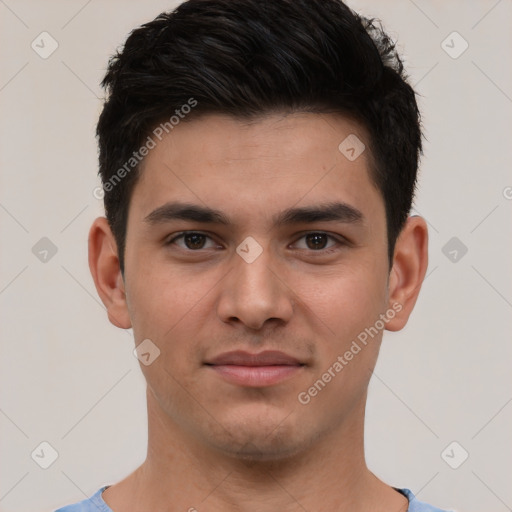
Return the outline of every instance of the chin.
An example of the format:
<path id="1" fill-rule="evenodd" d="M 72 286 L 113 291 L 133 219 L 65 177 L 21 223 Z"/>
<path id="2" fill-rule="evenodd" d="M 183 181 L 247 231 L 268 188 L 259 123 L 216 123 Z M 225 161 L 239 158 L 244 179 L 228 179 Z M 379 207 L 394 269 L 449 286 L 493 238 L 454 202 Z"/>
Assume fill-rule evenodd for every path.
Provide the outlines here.
<path id="1" fill-rule="evenodd" d="M 294 456 L 307 448 L 311 443 L 310 436 L 295 423 L 296 419 L 294 414 L 289 414 L 289 411 L 274 411 L 274 415 L 269 412 L 265 415 L 260 413 L 237 418 L 225 419 L 221 422 L 226 429 L 220 438 L 214 439 L 210 437 L 209 441 L 217 450 L 222 451 L 225 455 L 242 460 L 251 461 L 278 461 Z"/>

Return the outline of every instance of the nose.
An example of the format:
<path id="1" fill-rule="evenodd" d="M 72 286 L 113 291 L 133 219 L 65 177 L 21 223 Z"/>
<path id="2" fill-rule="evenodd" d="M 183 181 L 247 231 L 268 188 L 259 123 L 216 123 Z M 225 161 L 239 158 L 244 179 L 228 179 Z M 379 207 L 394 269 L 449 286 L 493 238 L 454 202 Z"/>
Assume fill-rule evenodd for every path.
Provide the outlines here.
<path id="1" fill-rule="evenodd" d="M 268 248 L 264 248 L 260 255 L 251 262 L 251 258 L 245 259 L 237 253 L 233 255 L 233 268 L 222 281 L 222 287 L 217 309 L 217 314 L 221 320 L 228 323 L 239 322 L 254 330 L 259 330 L 272 321 L 283 323 L 289 322 L 293 314 L 294 295 L 283 270 Z"/>

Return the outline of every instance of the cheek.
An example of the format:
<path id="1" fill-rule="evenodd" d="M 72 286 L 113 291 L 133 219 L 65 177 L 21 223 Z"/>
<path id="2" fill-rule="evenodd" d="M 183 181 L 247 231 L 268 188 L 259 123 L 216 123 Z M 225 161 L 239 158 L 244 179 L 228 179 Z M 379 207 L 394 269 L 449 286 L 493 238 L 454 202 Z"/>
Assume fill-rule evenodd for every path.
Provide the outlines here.
<path id="1" fill-rule="evenodd" d="M 211 313 L 213 305 L 210 304 L 220 277 L 215 273 L 186 272 L 182 269 L 168 265 L 164 266 L 154 263 L 141 272 L 136 272 L 128 282 L 127 291 L 130 297 L 129 306 L 136 342 L 149 338 L 157 344 L 162 354 L 162 359 L 168 360 L 170 367 L 176 368 L 187 360 L 187 354 L 197 353 L 198 334 L 207 321 L 207 315 Z"/>
<path id="2" fill-rule="evenodd" d="M 150 339 L 158 348 L 159 352 L 158 358 L 148 366 L 141 364 L 141 369 L 149 386 L 162 407 L 168 411 L 188 410 L 190 397 L 185 390 L 194 388 L 195 368 L 199 366 L 201 350 L 200 342 L 206 338 L 200 331 L 205 322 L 204 314 L 208 306 L 208 297 L 204 295 L 214 284 L 208 285 L 210 280 L 198 278 L 186 278 L 182 272 L 152 265 L 151 269 L 139 274 L 131 282 L 130 292 L 135 299 L 131 304 L 131 313 L 134 335 L 137 344 L 146 339 Z"/>
<path id="3" fill-rule="evenodd" d="M 341 421 L 351 409 L 359 404 L 362 395 L 366 389 L 376 362 L 380 346 L 382 331 L 374 328 L 380 314 L 384 312 L 386 295 L 382 277 L 372 273 L 368 265 L 364 265 L 364 272 L 354 266 L 350 271 L 336 272 L 321 281 L 316 277 L 311 279 L 308 294 L 304 293 L 305 301 L 309 307 L 321 321 L 316 323 L 323 329 L 317 338 L 318 363 L 308 383 L 302 390 L 302 397 L 310 400 L 310 418 L 329 417 L 331 422 Z"/>
<path id="4" fill-rule="evenodd" d="M 179 286 L 171 276 L 160 272 L 153 264 L 145 265 L 134 261 L 131 267 L 127 265 L 127 301 L 137 343 L 140 337 L 157 340 L 161 338 L 163 329 L 169 329 L 178 321 L 180 313 L 179 307 L 180 303 L 175 293 Z M 131 268 L 136 271 L 130 272 Z M 163 321 L 166 325 L 161 325 Z"/>
<path id="5" fill-rule="evenodd" d="M 385 281 L 376 269 L 364 263 L 359 266 L 354 266 L 350 268 L 340 268 L 322 276 L 316 275 L 307 276 L 303 274 L 297 281 L 296 288 L 297 293 L 307 307 L 321 322 L 325 326 L 326 338 L 330 347 L 335 344 L 338 349 L 342 348 L 344 344 L 348 343 L 363 330 L 373 324 L 385 307 L 386 295 Z"/>

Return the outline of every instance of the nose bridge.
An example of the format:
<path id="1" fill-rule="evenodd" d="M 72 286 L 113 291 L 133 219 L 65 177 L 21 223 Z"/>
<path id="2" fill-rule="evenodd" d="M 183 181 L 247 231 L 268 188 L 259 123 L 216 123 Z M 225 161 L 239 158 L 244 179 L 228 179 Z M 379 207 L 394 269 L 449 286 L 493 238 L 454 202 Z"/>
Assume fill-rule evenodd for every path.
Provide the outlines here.
<path id="1" fill-rule="evenodd" d="M 268 244 L 264 247 L 257 242 L 251 237 L 249 237 L 237 247 L 237 257 L 234 258 L 236 280 L 241 288 L 247 287 L 250 291 L 260 288 L 267 293 L 274 287 L 272 281 L 275 276 L 270 270 L 273 264 L 273 259 Z"/>
<path id="2" fill-rule="evenodd" d="M 251 237 L 247 237 L 237 248 L 233 260 L 233 270 L 228 274 L 226 283 L 219 306 L 219 315 L 225 320 L 236 318 L 252 328 L 260 328 L 269 318 L 277 318 L 288 321 L 292 313 L 292 307 L 287 287 L 280 280 L 278 274 L 278 264 L 267 244 L 263 245 Z"/>

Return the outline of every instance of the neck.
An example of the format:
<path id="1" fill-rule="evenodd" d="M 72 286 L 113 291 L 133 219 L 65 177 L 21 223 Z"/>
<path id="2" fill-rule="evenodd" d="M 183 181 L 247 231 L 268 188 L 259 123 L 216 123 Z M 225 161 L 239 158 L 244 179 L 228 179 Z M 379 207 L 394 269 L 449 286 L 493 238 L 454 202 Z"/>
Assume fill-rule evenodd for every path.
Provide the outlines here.
<path id="1" fill-rule="evenodd" d="M 396 505 L 396 512 L 407 511 L 407 500 L 375 477 L 367 468 L 364 458 L 364 418 L 365 396 L 351 416 L 350 422 L 314 441 L 300 453 L 276 460 L 258 460 L 254 458 L 240 458 L 220 451 L 202 442 L 177 424 L 162 411 L 152 394 L 148 391 L 148 451 L 146 460 L 135 472 L 103 493 L 103 497 L 112 510 L 140 511 L 145 509 L 186 511 L 259 512 L 318 510 L 319 502 L 324 509 L 355 512 L 379 510 L 384 502 Z"/>

